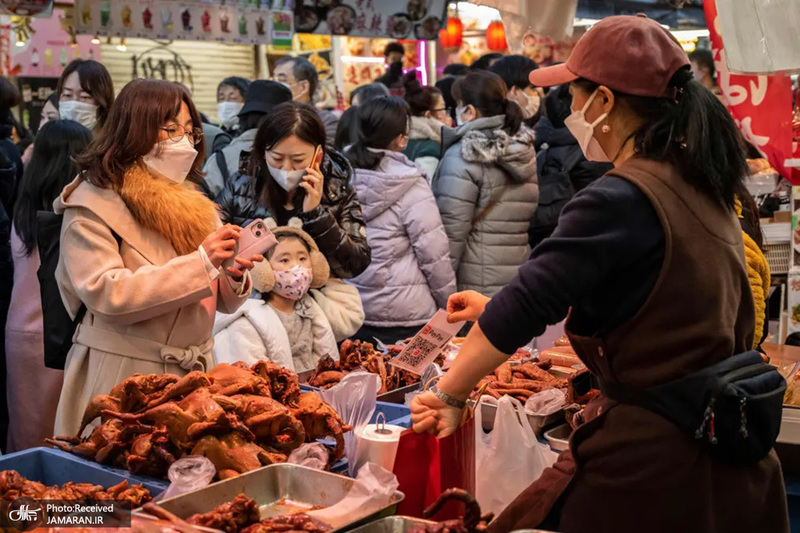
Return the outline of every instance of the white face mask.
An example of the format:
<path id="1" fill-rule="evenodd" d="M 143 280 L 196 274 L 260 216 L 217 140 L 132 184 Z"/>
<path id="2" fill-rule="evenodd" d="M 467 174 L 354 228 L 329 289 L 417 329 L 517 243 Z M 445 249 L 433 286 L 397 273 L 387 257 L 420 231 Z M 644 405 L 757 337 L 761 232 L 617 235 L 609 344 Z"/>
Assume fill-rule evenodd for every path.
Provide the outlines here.
<path id="1" fill-rule="evenodd" d="M 294 191 L 299 185 L 306 173 L 305 169 L 288 171 L 275 168 L 268 164 L 267 164 L 269 172 L 278 185 L 288 192 Z"/>
<path id="2" fill-rule="evenodd" d="M 599 143 L 594 137 L 594 128 L 605 120 L 609 113 L 604 113 L 592 123 L 586 121 L 585 114 L 599 90 L 595 90 L 581 110 L 572 112 L 564 121 L 565 125 L 577 140 L 587 160 L 595 162 L 611 162 L 610 158 L 608 157 Z"/>
<path id="3" fill-rule="evenodd" d="M 457 126 L 461 126 L 465 123 L 462 117 L 463 113 L 467 110 L 467 106 L 463 106 L 465 107 L 457 107 L 456 110 L 456 122 Z"/>
<path id="4" fill-rule="evenodd" d="M 97 122 L 97 106 L 93 104 L 74 100 L 68 101 L 60 101 L 58 105 L 59 109 L 60 118 L 66 120 L 74 120 L 90 130 L 94 128 Z"/>
<path id="5" fill-rule="evenodd" d="M 191 142 L 184 136 L 181 140 L 177 142 L 167 139 L 156 144 L 150 152 L 142 158 L 144 163 L 153 170 L 167 178 L 177 183 L 184 182 L 189 173 L 198 154 Z"/>
<path id="6" fill-rule="evenodd" d="M 218 103 L 218 117 L 222 124 L 233 124 L 235 119 L 238 119 L 238 114 L 244 104 L 240 102 L 232 102 L 226 101 Z"/>

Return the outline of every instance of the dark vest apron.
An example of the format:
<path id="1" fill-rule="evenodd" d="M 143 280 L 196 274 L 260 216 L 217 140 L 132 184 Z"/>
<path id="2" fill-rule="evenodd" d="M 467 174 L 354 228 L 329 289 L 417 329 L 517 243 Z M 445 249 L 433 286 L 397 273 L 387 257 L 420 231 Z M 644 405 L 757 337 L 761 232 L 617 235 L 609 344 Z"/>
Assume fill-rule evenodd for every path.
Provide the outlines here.
<path id="1" fill-rule="evenodd" d="M 555 465 L 525 491 L 493 522 L 491 532 L 506 532 L 525 527 L 545 527 L 565 533 L 618 533 L 661 532 L 704 533 L 743 532 L 784 533 L 789 531 L 785 492 L 780 466 L 774 452 L 755 465 L 731 466 L 716 463 L 683 431 L 655 413 L 599 396 L 584 409 L 584 423 L 572 434 L 570 450 L 563 452 Z M 646 303 L 633 318 L 600 339 L 572 335 L 569 318 L 566 328 L 574 349 L 592 372 L 604 380 L 638 388 L 668 382 L 751 348 L 756 315 L 747 275 L 741 232 L 734 213 L 725 211 L 682 179 L 670 165 L 637 158 L 608 173 L 634 183 L 652 202 L 665 233 L 665 259 L 658 279 Z"/>

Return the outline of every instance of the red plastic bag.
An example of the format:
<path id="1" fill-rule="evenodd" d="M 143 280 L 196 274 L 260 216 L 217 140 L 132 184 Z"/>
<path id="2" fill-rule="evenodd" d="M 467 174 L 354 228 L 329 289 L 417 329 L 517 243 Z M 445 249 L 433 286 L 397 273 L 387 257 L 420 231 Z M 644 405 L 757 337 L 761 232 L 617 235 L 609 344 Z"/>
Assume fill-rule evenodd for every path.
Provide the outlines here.
<path id="1" fill-rule="evenodd" d="M 475 494 L 475 434 L 474 417 L 470 416 L 451 436 L 438 438 L 430 434 L 418 434 L 409 429 L 401 435 L 393 470 L 398 479 L 399 488 L 405 495 L 405 500 L 399 504 L 397 515 L 421 517 L 424 509 L 431 505 L 445 489 L 460 488 Z M 438 521 L 459 518 L 464 514 L 463 505 L 450 500 L 434 518 Z"/>

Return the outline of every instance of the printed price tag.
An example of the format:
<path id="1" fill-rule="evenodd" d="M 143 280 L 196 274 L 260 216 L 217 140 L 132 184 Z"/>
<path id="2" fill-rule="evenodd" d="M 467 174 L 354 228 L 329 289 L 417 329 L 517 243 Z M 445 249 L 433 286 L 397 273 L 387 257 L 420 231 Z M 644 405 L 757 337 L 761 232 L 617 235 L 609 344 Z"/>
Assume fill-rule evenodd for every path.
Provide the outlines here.
<path id="1" fill-rule="evenodd" d="M 439 310 L 434 316 L 404 348 L 400 354 L 392 360 L 391 364 L 397 367 L 419 375 L 431 364 L 463 326 L 465 321 L 450 325 L 447 321 L 447 311 Z"/>

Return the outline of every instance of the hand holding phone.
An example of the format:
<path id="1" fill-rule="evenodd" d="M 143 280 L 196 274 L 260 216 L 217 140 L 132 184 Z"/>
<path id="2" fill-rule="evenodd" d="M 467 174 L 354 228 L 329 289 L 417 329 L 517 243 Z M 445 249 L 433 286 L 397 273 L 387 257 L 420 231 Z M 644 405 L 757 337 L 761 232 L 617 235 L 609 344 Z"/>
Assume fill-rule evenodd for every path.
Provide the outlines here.
<path id="1" fill-rule="evenodd" d="M 252 261 L 253 256 L 266 254 L 270 250 L 277 245 L 278 241 L 262 219 L 257 219 L 241 230 L 233 257 L 222 263 L 227 272 L 229 268 L 235 269 L 237 261 L 241 265 L 252 268 L 252 266 L 245 264 Z"/>
<path id="2" fill-rule="evenodd" d="M 324 177 L 320 169 L 321 162 L 324 155 L 321 145 L 315 149 L 311 164 L 306 170 L 306 175 L 303 180 L 299 185 L 307 192 L 303 202 L 303 211 L 308 212 L 320 205 L 323 189 Z"/>

